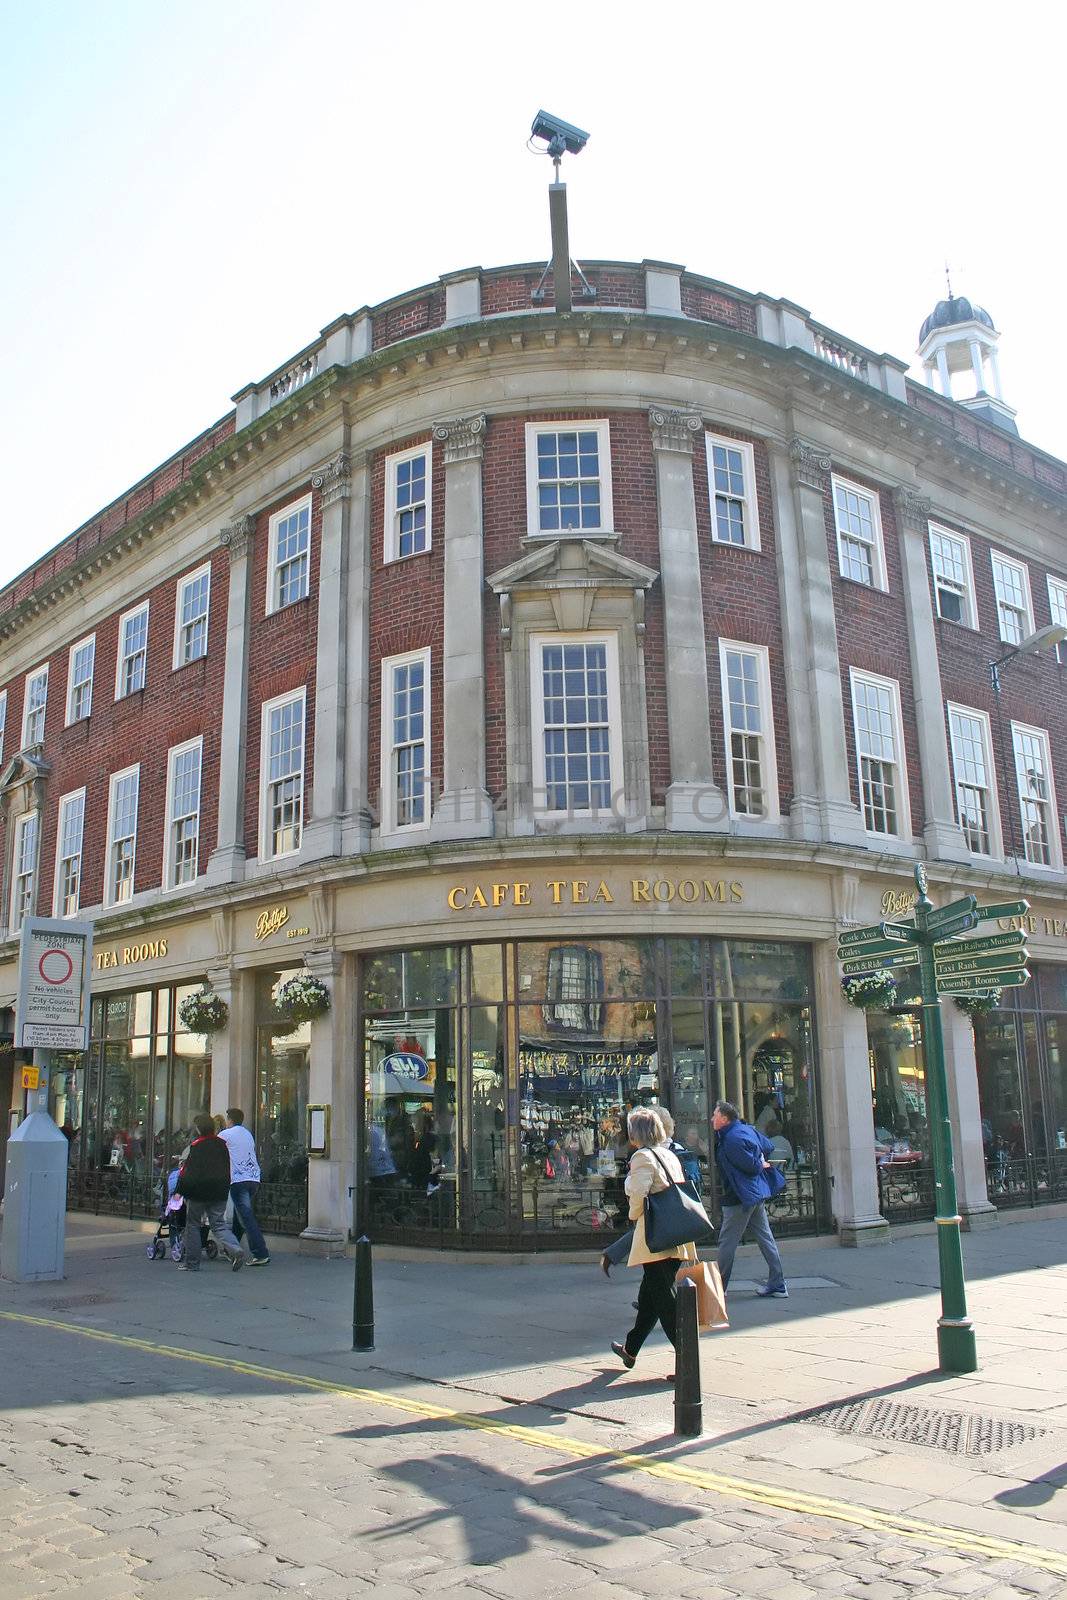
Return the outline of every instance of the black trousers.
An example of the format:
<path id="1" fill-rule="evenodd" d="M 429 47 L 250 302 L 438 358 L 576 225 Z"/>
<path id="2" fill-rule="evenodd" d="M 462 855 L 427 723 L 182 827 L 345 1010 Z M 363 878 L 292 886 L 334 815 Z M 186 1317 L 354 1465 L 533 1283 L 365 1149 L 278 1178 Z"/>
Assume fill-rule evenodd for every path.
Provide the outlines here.
<path id="1" fill-rule="evenodd" d="M 630 1355 L 636 1356 L 647 1337 L 658 1321 L 673 1346 L 676 1342 L 676 1305 L 675 1278 L 680 1262 L 674 1257 L 645 1264 L 637 1302 L 637 1313 L 634 1325 L 625 1338 L 625 1348 Z"/>

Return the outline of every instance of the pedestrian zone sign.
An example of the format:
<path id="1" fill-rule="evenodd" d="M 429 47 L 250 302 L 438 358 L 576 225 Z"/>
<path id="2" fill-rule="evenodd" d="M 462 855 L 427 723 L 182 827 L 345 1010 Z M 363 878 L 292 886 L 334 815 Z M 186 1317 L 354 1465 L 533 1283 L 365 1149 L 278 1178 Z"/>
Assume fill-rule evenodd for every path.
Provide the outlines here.
<path id="1" fill-rule="evenodd" d="M 26 918 L 21 927 L 15 1037 L 17 1048 L 81 1050 L 88 1048 L 90 980 L 93 924 L 56 919 Z"/>

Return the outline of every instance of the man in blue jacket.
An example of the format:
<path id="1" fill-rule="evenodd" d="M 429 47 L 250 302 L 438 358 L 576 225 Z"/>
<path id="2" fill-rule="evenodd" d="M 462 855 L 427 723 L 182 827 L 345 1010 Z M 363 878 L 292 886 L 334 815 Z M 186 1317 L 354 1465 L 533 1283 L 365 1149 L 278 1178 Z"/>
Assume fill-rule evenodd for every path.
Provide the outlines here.
<path id="1" fill-rule="evenodd" d="M 720 1182 L 722 1217 L 718 1240 L 717 1260 L 724 1288 L 729 1283 L 735 1252 L 747 1229 L 758 1246 L 768 1266 L 768 1280 L 756 1293 L 763 1297 L 789 1297 L 781 1261 L 771 1230 L 764 1203 L 774 1191 L 769 1158 L 774 1148 L 770 1140 L 758 1130 L 742 1120 L 737 1107 L 728 1101 L 718 1100 L 713 1113 L 712 1124 L 715 1131 L 715 1157 Z"/>

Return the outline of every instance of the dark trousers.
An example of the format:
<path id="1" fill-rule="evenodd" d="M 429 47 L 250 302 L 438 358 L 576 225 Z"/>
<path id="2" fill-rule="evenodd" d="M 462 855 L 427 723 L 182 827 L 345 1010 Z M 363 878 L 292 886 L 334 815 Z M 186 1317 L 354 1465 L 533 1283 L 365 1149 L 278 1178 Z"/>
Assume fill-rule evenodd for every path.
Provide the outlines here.
<path id="1" fill-rule="evenodd" d="M 625 1338 L 625 1348 L 630 1355 L 636 1356 L 658 1320 L 672 1346 L 676 1341 L 676 1307 L 675 1278 L 680 1262 L 674 1257 L 645 1264 L 637 1302 L 637 1313 L 634 1325 Z"/>

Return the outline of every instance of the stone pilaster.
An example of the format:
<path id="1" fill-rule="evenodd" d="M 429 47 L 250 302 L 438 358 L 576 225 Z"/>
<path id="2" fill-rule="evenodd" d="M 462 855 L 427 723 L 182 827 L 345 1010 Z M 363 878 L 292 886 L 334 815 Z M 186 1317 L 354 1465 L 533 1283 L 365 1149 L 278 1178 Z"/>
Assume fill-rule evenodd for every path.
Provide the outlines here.
<path id="1" fill-rule="evenodd" d="M 312 489 L 321 496 L 321 520 L 315 696 L 314 768 L 310 818 L 304 832 L 302 852 L 306 859 L 338 855 L 341 848 L 341 818 L 344 807 L 346 722 L 346 614 L 349 556 L 348 526 L 351 485 L 350 457 L 342 450 L 312 480 Z"/>
<path id="2" fill-rule="evenodd" d="M 666 827 L 675 831 L 727 831 L 729 824 L 727 799 L 713 777 L 707 653 L 692 464 L 694 438 L 703 429 L 700 415 L 667 407 L 652 407 L 649 413 L 657 480 L 661 582 L 663 595 L 668 732 L 671 780 L 666 796 Z"/>
<path id="3" fill-rule="evenodd" d="M 783 595 L 783 604 L 801 604 L 807 637 L 807 690 L 811 712 L 816 800 L 822 837 L 830 842 L 866 846 L 867 839 L 859 809 L 852 801 L 845 730 L 846 709 L 843 696 L 833 587 L 823 497 L 832 461 L 827 453 L 799 438 L 793 438 L 789 448 L 792 476 L 793 513 L 798 543 L 800 586 L 799 595 Z"/>
<path id="4" fill-rule="evenodd" d="M 377 779 L 372 782 L 368 767 L 370 682 L 369 617 L 370 571 L 370 491 L 368 462 L 363 458 L 349 463 L 348 522 L 348 587 L 344 612 L 346 636 L 344 737 L 345 741 L 343 816 L 341 826 L 341 846 L 343 853 L 359 854 L 369 849 L 372 820 L 372 797 L 377 800 Z"/>
<path id="5" fill-rule="evenodd" d="M 483 414 L 441 422 L 433 428 L 433 443 L 443 450 L 445 473 L 444 535 L 443 788 L 432 817 L 432 836 L 438 839 L 488 837 L 494 833 L 494 813 L 485 782 L 485 674 L 483 636 L 483 591 L 482 462 L 486 420 Z"/>
<path id="6" fill-rule="evenodd" d="M 939 669 L 938 644 L 927 562 L 929 503 L 913 490 L 900 487 L 894 496 L 899 532 L 910 661 L 923 787 L 925 816 L 924 841 L 928 858 L 967 862 L 970 857 L 965 838 L 959 826 L 950 767 L 944 700 Z"/>
<path id="7" fill-rule="evenodd" d="M 331 992 L 331 1006 L 325 1015 L 312 1021 L 307 1103 L 330 1106 L 330 1142 L 327 1156 L 308 1158 L 308 1225 L 300 1236 L 302 1252 L 320 1255 L 344 1254 L 351 1212 L 347 1191 L 353 1180 L 354 1068 L 354 1012 L 344 954 L 331 947 L 305 953 L 305 965 Z"/>
<path id="8" fill-rule="evenodd" d="M 225 1001 L 229 1011 L 227 1026 L 210 1037 L 211 1069 L 210 1110 L 214 1115 L 222 1114 L 231 1106 L 242 1107 L 249 1130 L 254 1130 L 256 1106 L 254 973 L 233 968 L 226 958 L 207 970 L 210 988 Z"/>
<path id="9" fill-rule="evenodd" d="M 776 558 L 780 601 L 781 639 L 785 669 L 786 703 L 793 777 L 793 791 L 788 820 L 790 838 L 816 842 L 822 839 L 822 822 L 819 808 L 815 748 L 816 707 L 813 703 L 808 661 L 809 633 L 805 608 L 795 603 L 795 597 L 803 593 L 803 563 L 794 500 L 791 460 L 784 449 L 770 444 L 769 453 L 776 528 Z"/>
<path id="10" fill-rule="evenodd" d="M 880 1213 L 875 1148 L 870 1072 L 865 1013 L 847 1004 L 842 995 L 835 943 L 828 941 L 814 947 L 817 1009 L 820 1051 L 820 1091 L 827 1172 L 831 1181 L 830 1202 L 842 1246 L 860 1246 L 888 1241 L 889 1225 Z"/>
<path id="11" fill-rule="evenodd" d="M 981 1112 L 972 1021 L 950 1000 L 941 1004 L 942 1027 L 948 1094 L 948 1113 L 953 1132 L 954 1162 L 958 1208 L 967 1229 L 974 1230 L 995 1224 L 1000 1216 L 988 1197 L 984 1147 L 981 1128 Z"/>
<path id="12" fill-rule="evenodd" d="M 220 542 L 229 555 L 229 584 L 227 605 L 221 743 L 223 758 L 220 763 L 217 844 L 209 857 L 206 875 L 208 882 L 225 882 L 243 877 L 246 854 L 244 831 L 245 777 L 246 767 L 251 554 L 255 530 L 255 516 L 242 514 L 221 529 Z"/>

